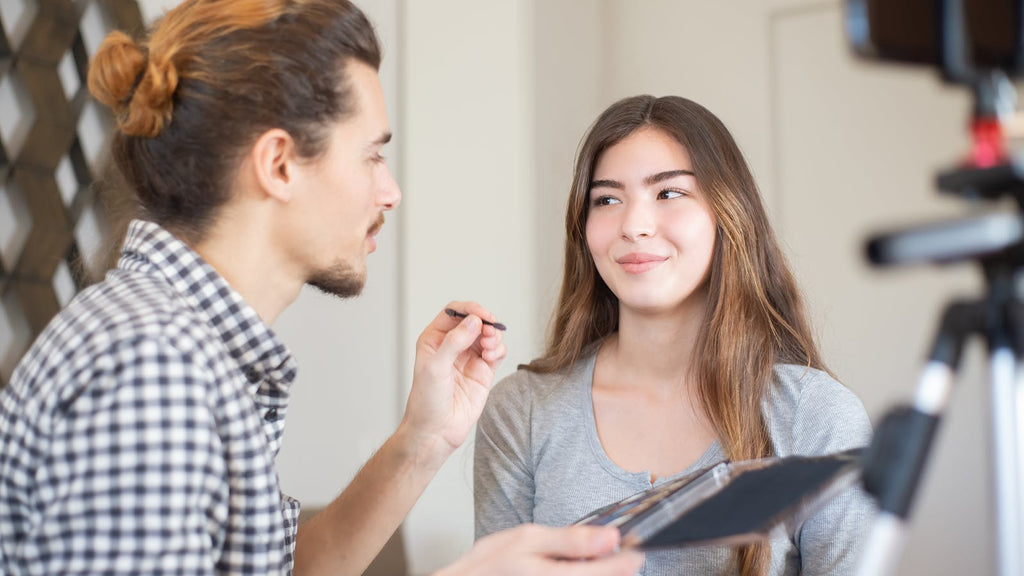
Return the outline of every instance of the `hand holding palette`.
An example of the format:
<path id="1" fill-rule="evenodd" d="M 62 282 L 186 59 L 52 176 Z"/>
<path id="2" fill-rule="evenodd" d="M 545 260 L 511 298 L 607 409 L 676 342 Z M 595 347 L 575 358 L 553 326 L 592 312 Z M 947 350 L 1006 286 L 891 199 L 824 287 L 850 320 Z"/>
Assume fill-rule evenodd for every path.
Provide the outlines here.
<path id="1" fill-rule="evenodd" d="M 690 475 L 644 491 L 592 512 L 576 524 L 611 525 L 620 528 L 623 548 L 650 549 L 716 544 L 736 545 L 764 539 L 776 527 L 800 521 L 820 505 L 857 480 L 860 472 L 859 450 L 815 457 L 794 456 L 737 462 L 724 461 Z"/>

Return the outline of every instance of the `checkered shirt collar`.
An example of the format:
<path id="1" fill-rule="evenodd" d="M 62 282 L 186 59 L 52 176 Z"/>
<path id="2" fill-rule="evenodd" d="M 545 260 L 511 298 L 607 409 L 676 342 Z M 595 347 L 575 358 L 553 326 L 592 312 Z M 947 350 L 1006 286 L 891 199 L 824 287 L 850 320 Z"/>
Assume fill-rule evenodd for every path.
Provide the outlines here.
<path id="1" fill-rule="evenodd" d="M 213 267 L 182 241 L 156 223 L 134 219 L 129 225 L 118 268 L 129 271 L 155 270 L 164 277 L 198 314 L 208 319 L 209 325 L 220 337 L 233 359 L 267 404 L 283 411 L 287 404 L 290 387 L 296 376 L 297 365 L 290 352 L 258 315 Z"/>

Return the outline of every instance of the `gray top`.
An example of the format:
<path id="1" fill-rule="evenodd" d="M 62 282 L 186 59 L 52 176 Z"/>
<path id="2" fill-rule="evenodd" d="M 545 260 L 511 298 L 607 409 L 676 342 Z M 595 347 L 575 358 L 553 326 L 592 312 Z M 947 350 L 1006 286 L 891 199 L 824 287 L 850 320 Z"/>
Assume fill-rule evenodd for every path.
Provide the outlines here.
<path id="1" fill-rule="evenodd" d="M 591 354 L 577 363 L 569 373 L 542 375 L 520 370 L 496 384 L 479 421 L 476 435 L 474 471 L 476 538 L 529 521 L 552 526 L 569 525 L 594 510 L 651 487 L 649 472 L 627 472 L 609 459 L 598 438 L 591 394 L 596 354 Z M 779 364 L 774 369 L 775 381 L 763 405 L 775 456 L 822 455 L 867 445 L 871 436 L 871 424 L 858 397 L 824 372 L 800 366 Z M 856 569 L 863 539 L 875 512 L 872 502 L 857 488 L 848 488 L 788 533 L 773 531 L 770 575 L 851 575 Z M 649 552 L 642 574 L 652 576 L 683 574 L 736 574 L 735 552 L 726 547 L 701 547 Z M 717 439 L 694 464 L 674 476 L 657 479 L 656 486 L 726 459 Z"/>

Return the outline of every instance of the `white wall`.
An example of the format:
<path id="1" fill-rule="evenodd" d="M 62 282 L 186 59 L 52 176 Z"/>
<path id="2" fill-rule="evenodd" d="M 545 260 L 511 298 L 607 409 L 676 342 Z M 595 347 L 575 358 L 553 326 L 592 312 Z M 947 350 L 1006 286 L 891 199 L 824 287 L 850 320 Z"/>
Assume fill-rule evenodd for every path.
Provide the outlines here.
<path id="1" fill-rule="evenodd" d="M 402 337 L 404 350 L 412 350 L 419 332 L 449 300 L 474 299 L 489 307 L 509 329 L 505 337 L 510 354 L 499 374 L 508 374 L 518 362 L 527 361 L 538 343 L 533 255 L 535 246 L 532 140 L 532 55 L 531 2 L 481 2 L 474 0 L 434 0 L 405 2 L 402 91 L 403 132 L 399 136 L 406 158 L 402 179 L 405 195 L 404 215 L 402 309 L 406 316 Z M 452 456 L 410 514 L 405 529 L 412 573 L 419 574 L 435 570 L 467 550 L 472 540 L 472 440 Z M 411 381 L 411 357 L 406 357 L 403 384 Z"/>
<path id="2" fill-rule="evenodd" d="M 603 3 L 590 0 L 549 0 L 534 2 L 533 95 L 534 113 L 533 117 L 534 135 L 531 145 L 535 170 L 535 182 L 530 189 L 534 196 L 535 210 L 531 226 L 537 237 L 532 265 L 535 269 L 537 302 L 534 312 L 539 327 L 545 331 L 560 288 L 563 254 L 565 210 L 577 150 L 585 129 L 610 101 L 606 84 L 610 75 L 606 66 L 608 51 L 606 29 L 609 25 Z M 542 350 L 538 347 L 527 354 L 533 358 Z"/>

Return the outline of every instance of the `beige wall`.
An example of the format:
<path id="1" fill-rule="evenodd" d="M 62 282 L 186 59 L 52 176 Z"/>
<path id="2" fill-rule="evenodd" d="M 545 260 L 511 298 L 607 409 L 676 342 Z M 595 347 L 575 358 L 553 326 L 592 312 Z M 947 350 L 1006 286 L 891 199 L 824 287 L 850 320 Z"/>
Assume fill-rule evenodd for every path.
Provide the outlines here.
<path id="1" fill-rule="evenodd" d="M 537 237 L 532 221 L 534 207 L 532 141 L 532 50 L 531 3 L 466 0 L 405 1 L 401 95 L 402 132 L 398 136 L 406 158 L 401 181 L 405 192 L 402 268 L 403 351 L 411 351 L 421 329 L 451 300 L 475 299 L 491 309 L 509 328 L 505 338 L 510 353 L 500 374 L 507 374 L 519 362 L 527 360 L 537 341 L 534 248 Z M 416 575 L 435 570 L 464 552 L 472 541 L 472 439 L 451 457 L 409 515 L 405 528 L 411 569 Z M 405 356 L 403 387 L 411 381 L 411 355 Z"/>

